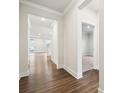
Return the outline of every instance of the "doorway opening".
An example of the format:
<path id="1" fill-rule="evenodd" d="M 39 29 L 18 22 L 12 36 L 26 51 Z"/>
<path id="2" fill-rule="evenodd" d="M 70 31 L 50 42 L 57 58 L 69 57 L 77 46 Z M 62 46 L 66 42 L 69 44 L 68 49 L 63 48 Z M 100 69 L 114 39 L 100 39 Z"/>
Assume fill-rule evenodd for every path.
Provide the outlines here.
<path id="1" fill-rule="evenodd" d="M 28 18 L 28 55 L 29 65 L 29 69 L 30 73 L 35 74 L 33 73 L 38 73 L 33 71 L 39 71 L 39 72 L 41 71 L 40 66 L 40 65 L 47 64 L 47 61 L 50 60 L 49 62 L 53 62 L 57 67 L 58 63 L 58 40 L 57 42 L 58 38 L 58 24 L 56 20 L 50 19 L 45 17 L 33 15 L 29 15 Z M 45 63 L 40 63 L 43 62 Z M 38 66 L 40 67 L 37 67 Z"/>
<path id="2" fill-rule="evenodd" d="M 78 67 L 79 67 L 78 69 L 79 73 L 82 73 L 82 77 L 84 73 L 88 71 L 99 70 L 99 0 L 84 0 L 86 1 L 82 2 L 78 8 L 79 8 L 79 13 L 77 13 L 81 16 L 79 16 L 80 28 L 78 36 L 79 36 L 78 38 L 80 42 L 78 44 L 79 48 L 78 53 L 79 56 L 78 61 L 79 59 L 78 64 L 79 64 Z"/>
<path id="3" fill-rule="evenodd" d="M 83 72 L 89 71 L 87 70 L 92 70 L 94 66 L 94 29 L 95 27 L 93 25 L 85 23 L 82 23 L 82 43 L 83 41 L 82 46 L 83 44 L 82 49 L 82 54 L 83 52 L 82 57 L 82 64 L 83 68 L 82 66 L 83 70 L 82 68 Z"/>

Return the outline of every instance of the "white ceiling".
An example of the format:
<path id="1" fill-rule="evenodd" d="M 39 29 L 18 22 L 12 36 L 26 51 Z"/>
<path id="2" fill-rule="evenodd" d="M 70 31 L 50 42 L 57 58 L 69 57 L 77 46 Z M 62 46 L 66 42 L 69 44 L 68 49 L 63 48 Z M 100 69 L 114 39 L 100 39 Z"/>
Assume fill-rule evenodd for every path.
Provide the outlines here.
<path id="1" fill-rule="evenodd" d="M 33 15 L 30 15 L 29 18 L 30 22 L 30 26 L 38 26 L 51 27 L 52 23 L 53 25 L 54 20 L 49 19 L 45 18 L 44 22 L 42 19 L 43 18 L 44 20 L 44 17 L 37 16 Z"/>
<path id="2" fill-rule="evenodd" d="M 99 0 L 93 0 L 86 6 L 88 7 L 94 11 L 98 12 L 99 10 Z"/>
<path id="3" fill-rule="evenodd" d="M 63 12 L 64 10 L 72 0 L 27 0 L 25 1 L 29 1 L 36 4 L 44 6 L 57 11 L 59 12 Z"/>

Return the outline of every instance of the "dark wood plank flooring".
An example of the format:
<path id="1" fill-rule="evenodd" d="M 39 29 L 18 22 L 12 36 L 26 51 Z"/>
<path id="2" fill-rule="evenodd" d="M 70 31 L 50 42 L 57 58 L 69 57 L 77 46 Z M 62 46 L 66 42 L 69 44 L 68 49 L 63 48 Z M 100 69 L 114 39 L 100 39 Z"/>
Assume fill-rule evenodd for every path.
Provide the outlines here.
<path id="1" fill-rule="evenodd" d="M 85 72 L 83 78 L 78 80 L 73 77 L 69 74 L 63 69 L 58 70 L 56 69 L 56 65 L 51 62 L 50 57 L 48 57 L 44 54 L 40 54 L 40 53 L 38 54 L 30 55 L 30 76 L 26 77 L 20 79 L 19 84 L 19 93 L 97 93 L 99 78 L 99 72 L 97 70 L 93 70 Z"/>

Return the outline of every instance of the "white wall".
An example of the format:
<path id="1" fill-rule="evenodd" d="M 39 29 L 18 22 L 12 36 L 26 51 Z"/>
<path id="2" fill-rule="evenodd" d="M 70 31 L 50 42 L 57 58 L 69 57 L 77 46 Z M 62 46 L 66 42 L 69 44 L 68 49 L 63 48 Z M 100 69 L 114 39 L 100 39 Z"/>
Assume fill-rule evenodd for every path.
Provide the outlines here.
<path id="1" fill-rule="evenodd" d="M 77 40 L 78 42 L 77 35 L 77 15 L 76 6 L 73 6 L 64 16 L 64 67 L 67 71 L 73 75 L 73 76 L 78 77 L 77 66 L 77 55 L 78 57 L 77 50 Z"/>
<path id="2" fill-rule="evenodd" d="M 58 53 L 58 47 L 57 49 L 58 45 L 57 47 L 58 43 L 58 37 L 57 39 L 58 35 L 58 26 L 57 22 L 54 22 L 53 31 L 52 39 L 51 48 L 51 59 L 57 66 L 58 68 L 58 55 L 57 57 Z"/>
<path id="3" fill-rule="evenodd" d="M 20 65 L 19 69 L 19 73 L 24 73 L 28 71 L 28 15 L 30 14 L 38 16 L 42 16 L 48 18 L 52 18 L 50 19 L 57 20 L 58 22 L 58 38 L 59 36 L 58 40 L 59 44 L 58 42 L 58 61 L 60 65 L 62 61 L 63 63 L 63 54 L 62 50 L 63 46 L 62 47 L 63 43 L 63 23 L 62 18 L 61 16 L 51 12 L 45 11 L 42 9 L 40 9 L 33 7 L 25 5 L 26 4 L 18 3 L 20 4 L 19 9 L 20 7 L 19 20 L 20 20 L 19 23 L 19 36 L 20 34 L 19 38 L 20 42 L 19 44 L 20 46 L 19 51 L 20 49 L 19 53 L 20 51 L 19 59 L 20 57 L 19 61 L 19 65 Z"/>
<path id="4" fill-rule="evenodd" d="M 93 33 L 91 32 L 88 36 L 88 40 L 87 44 L 88 42 L 87 46 L 88 44 L 87 55 L 89 55 L 93 56 L 93 51 L 94 53 L 93 49 L 94 45 L 93 47 L 94 43 L 93 45 L 94 39 L 93 41 L 94 37 L 93 39 Z"/>
<path id="5" fill-rule="evenodd" d="M 100 29 L 99 34 L 99 39 L 100 37 L 99 42 L 99 50 L 100 48 L 99 53 L 100 57 L 99 55 L 100 60 L 99 58 L 100 63 L 99 61 L 100 65 L 99 63 L 100 68 L 99 79 L 99 93 L 104 93 L 104 0 L 101 0 L 100 3 L 100 17 L 99 24 L 100 24 L 99 28 L 100 26 L 99 31 Z"/>
<path id="6" fill-rule="evenodd" d="M 85 52 L 82 54 L 82 56 L 89 55 L 93 56 L 93 46 L 94 48 L 93 43 L 93 32 L 89 32 L 85 31 L 83 34 L 82 39 L 83 44 L 82 48 L 84 48 L 81 50 Z"/>
<path id="7" fill-rule="evenodd" d="M 28 37 L 26 36 L 28 36 L 27 32 L 28 28 L 27 29 L 28 25 L 28 21 L 27 23 L 28 19 L 28 16 L 24 13 L 23 12 L 21 7 L 20 5 L 20 9 L 19 12 L 20 10 L 19 15 L 19 72 L 22 77 L 24 72 L 25 73 L 27 74 L 28 72 Z"/>

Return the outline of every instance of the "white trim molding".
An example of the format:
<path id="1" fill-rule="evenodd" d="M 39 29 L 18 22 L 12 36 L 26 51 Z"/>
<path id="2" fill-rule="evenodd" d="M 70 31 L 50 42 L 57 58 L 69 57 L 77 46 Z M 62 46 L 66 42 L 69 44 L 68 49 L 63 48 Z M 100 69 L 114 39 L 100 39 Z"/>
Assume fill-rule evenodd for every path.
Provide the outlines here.
<path id="1" fill-rule="evenodd" d="M 63 69 L 64 69 L 70 74 L 77 79 L 79 79 L 83 77 L 82 74 L 83 73 L 78 74 L 73 71 L 68 67 L 64 65 L 63 64 Z"/>
<path id="2" fill-rule="evenodd" d="M 69 4 L 65 9 L 63 12 L 63 16 L 76 4 L 78 0 L 72 0 L 70 4 L 69 2 Z"/>
<path id="3" fill-rule="evenodd" d="M 101 88 L 98 88 L 98 93 L 104 93 L 104 89 L 103 91 Z"/>
<path id="4" fill-rule="evenodd" d="M 30 72 L 28 71 L 20 73 L 19 74 L 19 79 L 21 79 L 23 77 L 29 76 L 30 74 Z"/>
<path id="5" fill-rule="evenodd" d="M 80 2 L 81 4 L 77 7 L 80 9 L 82 9 L 88 5 L 92 0 L 82 0 L 84 1 Z"/>
<path id="6" fill-rule="evenodd" d="M 99 67 L 95 65 L 94 64 L 93 69 L 98 70 L 99 70 Z"/>
<path id="7" fill-rule="evenodd" d="M 57 65 L 57 69 L 62 69 L 63 67 L 63 65 Z"/>
<path id="8" fill-rule="evenodd" d="M 39 5 L 31 2 L 29 1 L 23 0 L 19 0 L 20 3 L 33 7 L 44 10 L 45 11 L 53 13 L 57 15 L 62 16 L 62 13 L 51 9 L 44 6 Z"/>

